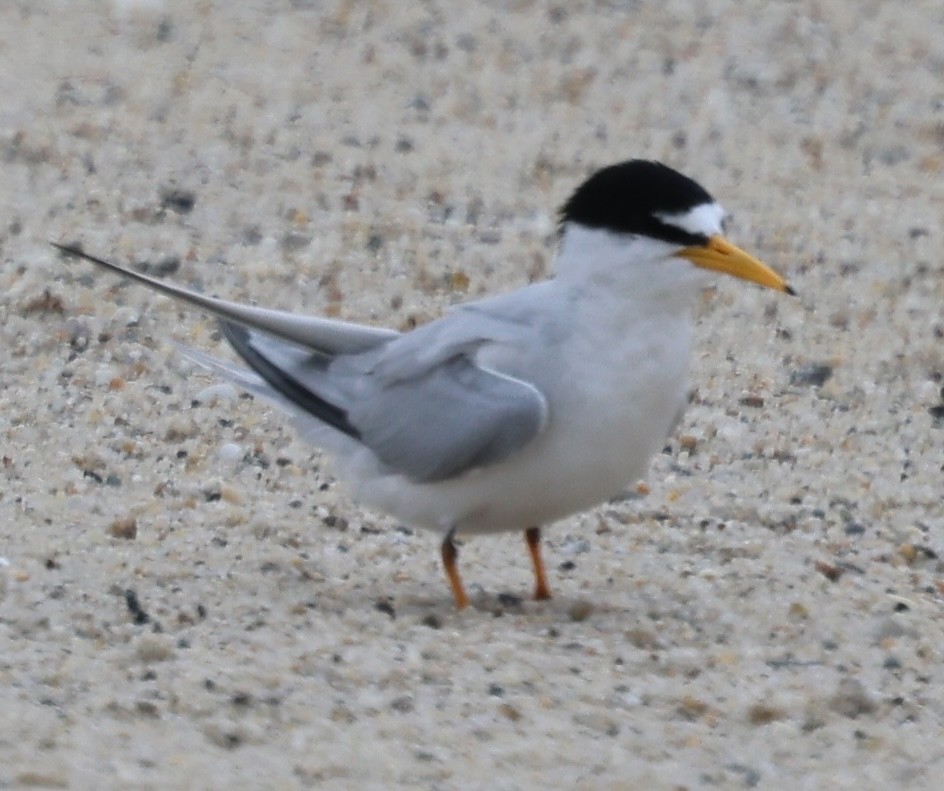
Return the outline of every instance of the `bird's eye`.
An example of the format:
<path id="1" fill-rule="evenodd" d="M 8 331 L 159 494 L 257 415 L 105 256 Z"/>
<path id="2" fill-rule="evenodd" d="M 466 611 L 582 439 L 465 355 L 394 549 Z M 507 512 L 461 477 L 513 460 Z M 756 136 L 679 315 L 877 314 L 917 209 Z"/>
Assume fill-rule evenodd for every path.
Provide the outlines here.
<path id="1" fill-rule="evenodd" d="M 728 230 L 731 225 L 732 219 L 731 215 L 727 214 L 721 218 L 721 231 L 723 235 L 727 235 Z"/>

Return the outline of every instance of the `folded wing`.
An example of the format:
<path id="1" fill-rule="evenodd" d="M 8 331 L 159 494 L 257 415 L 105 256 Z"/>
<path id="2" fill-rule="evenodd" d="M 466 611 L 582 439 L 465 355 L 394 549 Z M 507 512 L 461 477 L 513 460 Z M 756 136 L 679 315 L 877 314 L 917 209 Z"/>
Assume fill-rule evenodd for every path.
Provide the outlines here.
<path id="1" fill-rule="evenodd" d="M 331 359 L 235 325 L 224 324 L 225 336 L 247 363 L 281 395 L 316 418 L 364 444 L 389 470 L 418 482 L 439 482 L 506 459 L 526 446 L 543 430 L 547 419 L 547 404 L 541 393 L 529 383 L 479 367 L 464 352 L 454 355 L 411 377 L 392 380 L 343 358 Z"/>

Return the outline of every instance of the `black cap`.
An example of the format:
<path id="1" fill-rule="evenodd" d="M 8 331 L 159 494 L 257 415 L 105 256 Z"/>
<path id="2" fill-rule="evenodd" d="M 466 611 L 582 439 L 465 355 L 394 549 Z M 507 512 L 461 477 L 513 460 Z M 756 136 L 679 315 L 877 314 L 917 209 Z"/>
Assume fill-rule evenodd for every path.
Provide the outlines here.
<path id="1" fill-rule="evenodd" d="M 710 194 L 696 182 L 662 163 L 644 160 L 631 160 L 601 169 L 588 178 L 572 195 L 560 212 L 561 228 L 568 222 L 619 233 L 642 235 L 683 246 L 699 245 L 707 242 L 708 236 L 690 232 L 659 219 L 658 215 L 683 214 L 698 206 L 715 202 Z"/>

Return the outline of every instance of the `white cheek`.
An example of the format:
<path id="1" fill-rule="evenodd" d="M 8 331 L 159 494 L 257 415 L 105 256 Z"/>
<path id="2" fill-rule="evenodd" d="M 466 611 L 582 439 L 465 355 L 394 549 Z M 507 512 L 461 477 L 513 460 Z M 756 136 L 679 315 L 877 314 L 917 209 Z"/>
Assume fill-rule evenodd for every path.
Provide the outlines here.
<path id="1" fill-rule="evenodd" d="M 712 202 L 699 205 L 683 213 L 667 214 L 660 213 L 655 215 L 660 221 L 681 229 L 689 233 L 710 236 L 720 234 L 724 212 L 723 208 L 717 203 Z"/>

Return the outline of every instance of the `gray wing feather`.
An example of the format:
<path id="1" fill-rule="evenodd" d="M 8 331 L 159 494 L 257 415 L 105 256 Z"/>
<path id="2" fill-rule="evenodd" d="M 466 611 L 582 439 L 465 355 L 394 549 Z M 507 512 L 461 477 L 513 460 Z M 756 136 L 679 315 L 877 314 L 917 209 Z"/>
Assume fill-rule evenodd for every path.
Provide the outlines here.
<path id="1" fill-rule="evenodd" d="M 283 377 L 342 410 L 356 437 L 390 470 L 418 482 L 434 482 L 452 478 L 470 470 L 504 460 L 530 443 L 543 429 L 547 421 L 547 402 L 539 390 L 529 383 L 480 367 L 460 352 L 412 377 L 389 379 L 351 363 L 358 358 L 338 358 L 327 364 L 322 355 L 315 355 L 279 340 L 251 333 L 249 341 L 255 354 L 261 355 Z"/>
<path id="2" fill-rule="evenodd" d="M 436 367 L 420 378 L 372 388 L 354 400 L 348 409 L 348 418 L 360 432 L 362 441 L 387 465 L 416 481 L 431 482 L 452 478 L 469 470 L 502 461 L 528 445 L 543 430 L 547 417 L 547 404 L 540 392 L 529 383 L 480 368 L 465 357 L 456 357 Z"/>
<path id="3" fill-rule="evenodd" d="M 143 284 L 160 293 L 192 304 L 220 317 L 329 354 L 345 354 L 362 352 L 400 336 L 397 331 L 352 323 L 302 315 L 250 306 L 206 296 L 156 279 L 86 253 L 75 247 L 51 243 L 65 254 L 73 255 Z"/>

